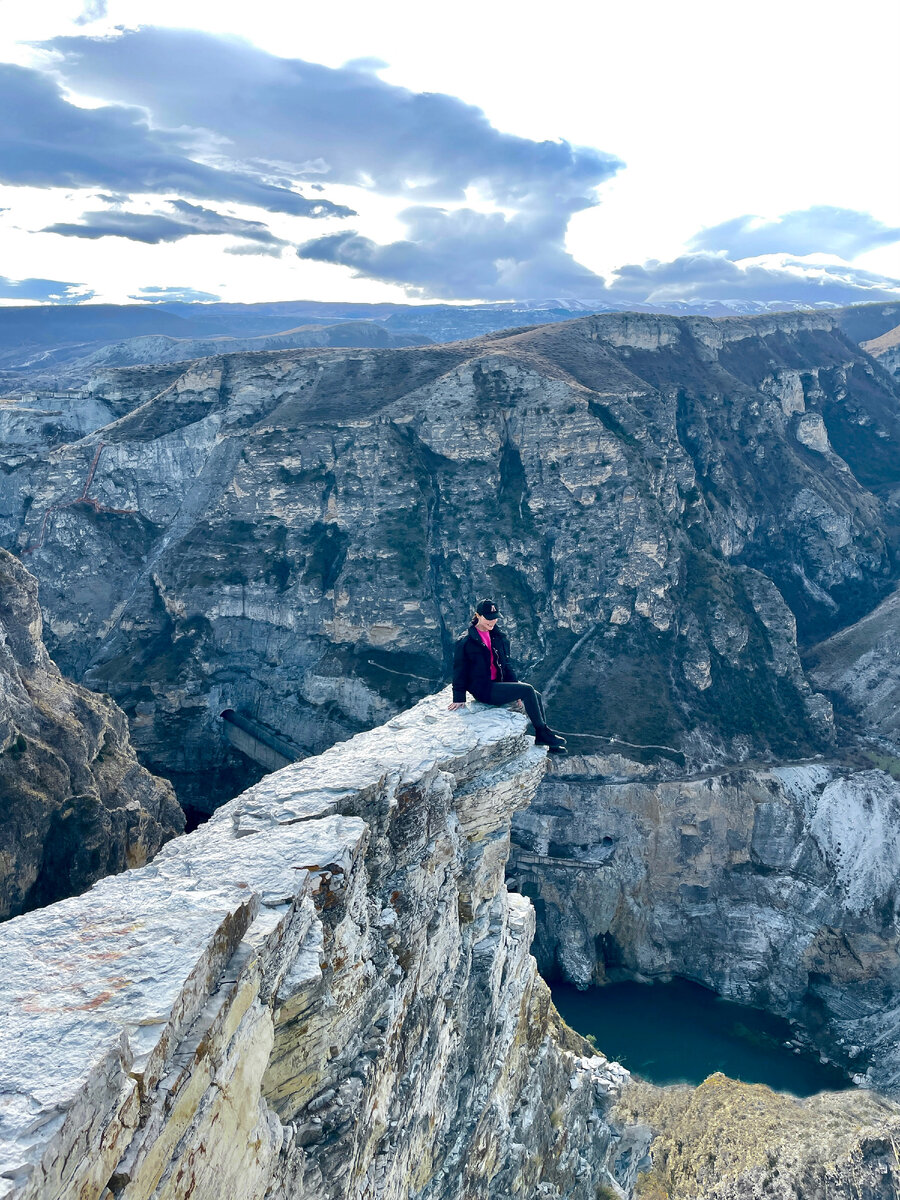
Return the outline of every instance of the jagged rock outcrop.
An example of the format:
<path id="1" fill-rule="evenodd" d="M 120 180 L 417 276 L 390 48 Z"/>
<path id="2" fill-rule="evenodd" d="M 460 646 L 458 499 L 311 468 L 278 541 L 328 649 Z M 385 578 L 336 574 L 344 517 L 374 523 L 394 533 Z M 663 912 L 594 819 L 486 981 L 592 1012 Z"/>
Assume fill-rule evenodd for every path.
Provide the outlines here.
<path id="1" fill-rule="evenodd" d="M 831 694 L 854 719 L 861 735 L 882 744 L 893 756 L 900 756 L 900 592 L 895 591 L 877 607 L 859 621 L 811 649 L 805 659 L 808 672 L 818 687 Z"/>
<path id="2" fill-rule="evenodd" d="M 512 812 L 530 800 L 544 770 L 544 752 L 524 736 L 525 718 L 501 709 L 448 713 L 446 691 L 378 729 L 275 774 L 219 810 L 207 825 L 169 844 L 147 868 L 103 881 L 86 894 L 9 922 L 0 931 L 4 964 L 0 1034 L 0 1194 L 9 1200 L 173 1198 L 378 1198 L 388 1200 L 512 1197 L 583 1200 L 630 1191 L 650 1135 L 640 1124 L 612 1125 L 607 1116 L 628 1075 L 562 1026 L 529 952 L 534 919 L 529 902 L 505 892 L 503 877 Z"/>
<path id="3" fill-rule="evenodd" d="M 534 950 L 544 974 L 558 973 L 583 986 L 611 978 L 684 976 L 729 998 L 775 1012 L 795 1022 L 801 1034 L 830 1059 L 879 1089 L 900 1093 L 900 963 L 898 861 L 900 850 L 900 783 L 878 770 L 848 773 L 820 763 L 661 781 L 624 760 L 596 758 L 553 767 L 532 807 L 515 817 L 510 877 L 535 902 L 540 917 Z"/>
<path id="4" fill-rule="evenodd" d="M 829 749 L 834 733 L 829 705 L 807 684 L 796 640 L 818 640 L 874 607 L 893 578 L 900 419 L 895 386 L 823 313 L 723 320 L 610 314 L 444 346 L 397 350 L 304 350 L 206 359 L 179 372 L 133 369 L 134 388 L 110 383 L 94 400 L 115 406 L 118 418 L 78 442 L 57 438 L 51 452 L 7 455 L 0 483 L 0 540 L 21 550 L 40 579 L 52 649 L 68 671 L 113 695 L 127 711 L 144 760 L 173 778 L 220 768 L 229 754 L 217 732 L 218 714 L 228 707 L 260 720 L 310 752 L 384 719 L 447 677 L 451 647 L 477 596 L 500 596 L 523 671 L 553 693 L 555 717 L 566 731 L 671 747 L 670 758 L 692 770 L 761 753 L 778 758 Z"/>
<path id="5" fill-rule="evenodd" d="M 863 349 L 873 357 L 886 371 L 895 376 L 900 376 L 900 324 L 878 337 L 861 343 Z"/>
<path id="6" fill-rule="evenodd" d="M 64 678 L 50 659 L 41 640 L 42 624 L 35 580 L 11 554 L 0 549 L 0 920 L 84 889 L 100 877 L 145 863 L 167 839 L 184 829 L 184 817 L 168 783 L 149 774 L 138 762 L 130 743 L 125 715 L 108 697 L 96 695 Z"/>

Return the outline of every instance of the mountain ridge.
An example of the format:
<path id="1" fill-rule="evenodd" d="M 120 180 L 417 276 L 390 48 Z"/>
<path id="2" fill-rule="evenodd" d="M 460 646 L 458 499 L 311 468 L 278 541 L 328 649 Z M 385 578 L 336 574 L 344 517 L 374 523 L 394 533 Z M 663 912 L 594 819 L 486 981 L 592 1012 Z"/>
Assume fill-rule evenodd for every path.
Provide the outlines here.
<path id="1" fill-rule="evenodd" d="M 161 335 L 197 339 L 227 337 L 282 337 L 299 325 L 373 323 L 396 343 L 413 344 L 423 339 L 433 344 L 467 339 L 517 326 L 558 322 L 592 312 L 589 302 L 564 299 L 484 304 L 436 304 L 414 305 L 296 301 L 250 304 L 179 302 L 125 306 L 104 305 L 8 307 L 0 311 L 0 386 L 8 391 L 20 387 L 82 386 L 91 358 L 125 338 L 126 362 L 153 361 L 152 348 L 133 339 Z M 900 320 L 900 303 L 878 302 L 841 308 L 827 307 L 818 310 L 792 304 L 721 303 L 615 306 L 600 301 L 592 311 L 629 311 L 673 315 L 762 315 L 771 311 L 822 311 L 832 313 L 856 342 L 882 334 Z M 338 334 L 336 328 L 330 336 L 332 345 Z"/>

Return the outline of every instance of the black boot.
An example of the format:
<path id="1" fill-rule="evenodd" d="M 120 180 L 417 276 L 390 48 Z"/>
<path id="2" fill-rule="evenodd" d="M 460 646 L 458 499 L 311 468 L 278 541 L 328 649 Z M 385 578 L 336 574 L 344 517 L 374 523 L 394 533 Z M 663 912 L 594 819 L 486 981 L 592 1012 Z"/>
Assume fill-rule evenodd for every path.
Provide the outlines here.
<path id="1" fill-rule="evenodd" d="M 567 753 L 566 748 L 561 739 L 546 725 L 535 727 L 535 745 L 546 745 L 549 753 L 563 754 Z"/>
<path id="2" fill-rule="evenodd" d="M 564 745 L 568 744 L 567 743 L 567 738 L 562 734 L 557 731 L 552 730 L 549 726 L 547 727 L 556 739 Z"/>

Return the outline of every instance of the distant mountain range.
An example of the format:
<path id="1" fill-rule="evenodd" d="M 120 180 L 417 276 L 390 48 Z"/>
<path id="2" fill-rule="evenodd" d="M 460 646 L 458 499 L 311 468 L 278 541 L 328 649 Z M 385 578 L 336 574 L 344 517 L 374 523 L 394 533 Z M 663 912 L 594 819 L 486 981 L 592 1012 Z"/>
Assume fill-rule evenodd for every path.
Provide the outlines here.
<path id="1" fill-rule="evenodd" d="M 32 388 L 77 388 L 85 384 L 101 369 L 182 362 L 222 354 L 322 347 L 374 347 L 391 348 L 432 343 L 431 339 L 422 335 L 393 333 L 374 321 L 347 321 L 328 325 L 304 325 L 276 333 L 235 336 L 211 334 L 204 337 L 177 335 L 160 331 L 112 340 L 62 342 L 56 345 L 20 346 L 0 350 L 0 390 L 9 392 L 11 384 Z"/>
<path id="2" fill-rule="evenodd" d="M 512 328 L 561 322 L 591 312 L 623 311 L 603 301 L 551 298 L 526 301 L 463 305 L 441 304 L 418 305 L 296 301 L 249 304 L 169 302 L 162 304 L 5 307 L 0 310 L 0 395 L 27 389 L 81 388 L 97 368 L 174 362 L 230 352 L 325 346 L 392 347 L 453 342 Z M 900 323 L 900 302 L 880 302 L 837 309 L 830 306 L 842 331 L 857 342 L 880 337 Z M 803 309 L 794 302 L 725 301 L 694 304 L 632 305 L 630 311 L 672 315 L 737 316 Z"/>

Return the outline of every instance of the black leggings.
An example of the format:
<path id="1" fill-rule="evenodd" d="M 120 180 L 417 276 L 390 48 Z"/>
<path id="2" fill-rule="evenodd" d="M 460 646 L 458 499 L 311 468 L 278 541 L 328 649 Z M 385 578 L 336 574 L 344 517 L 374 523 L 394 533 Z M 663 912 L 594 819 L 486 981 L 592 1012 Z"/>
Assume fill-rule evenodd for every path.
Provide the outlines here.
<path id="1" fill-rule="evenodd" d="M 546 724 L 541 694 L 530 685 L 526 683 L 514 683 L 492 682 L 489 703 L 493 705 L 503 705 L 518 700 L 522 700 L 527 714 L 536 730 Z"/>

